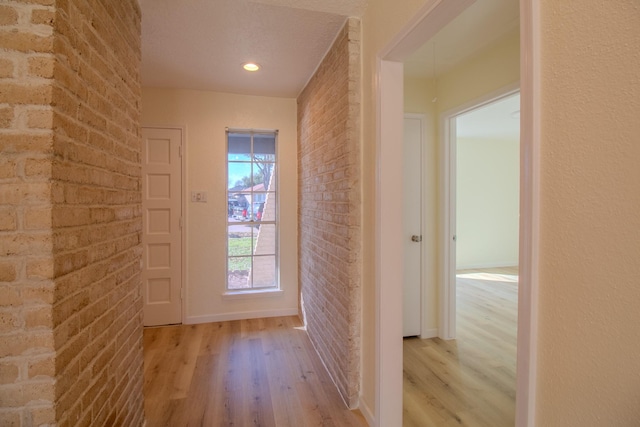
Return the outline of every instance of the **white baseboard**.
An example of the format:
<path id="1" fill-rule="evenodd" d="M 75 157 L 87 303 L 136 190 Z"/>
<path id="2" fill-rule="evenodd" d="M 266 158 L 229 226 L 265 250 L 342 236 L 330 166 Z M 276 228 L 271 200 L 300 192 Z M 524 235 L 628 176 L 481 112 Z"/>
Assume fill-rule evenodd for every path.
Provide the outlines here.
<path id="1" fill-rule="evenodd" d="M 189 316 L 184 319 L 183 324 L 195 324 L 216 322 L 225 321 L 250 319 L 261 318 L 299 315 L 297 308 L 289 309 L 266 310 L 260 311 L 238 312 L 211 315 Z"/>
<path id="2" fill-rule="evenodd" d="M 420 334 L 420 338 L 423 339 L 428 339 L 438 337 L 438 329 L 436 328 L 431 328 L 433 329 L 428 329 L 424 331 Z"/>
<path id="3" fill-rule="evenodd" d="M 362 398 L 362 396 L 360 396 L 359 400 L 359 404 L 358 408 L 364 417 L 367 422 L 369 426 L 375 426 L 375 419 L 374 415 L 370 409 L 364 402 Z"/>

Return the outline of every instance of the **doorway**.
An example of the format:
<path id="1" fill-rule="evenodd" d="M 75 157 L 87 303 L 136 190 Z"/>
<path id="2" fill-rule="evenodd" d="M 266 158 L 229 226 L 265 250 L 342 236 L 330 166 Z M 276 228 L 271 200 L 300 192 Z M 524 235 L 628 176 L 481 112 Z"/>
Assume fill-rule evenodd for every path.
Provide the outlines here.
<path id="1" fill-rule="evenodd" d="M 450 308 L 451 318 L 447 339 L 436 338 L 428 340 L 405 339 L 403 346 L 404 378 L 403 390 L 404 426 L 463 424 L 509 427 L 515 424 L 515 397 L 518 237 L 519 203 L 519 95 L 507 89 L 506 93 L 445 114 L 444 126 L 451 126 L 445 146 L 448 150 L 450 178 L 447 186 L 450 209 L 441 208 L 449 216 L 452 238 L 447 240 L 452 256 L 447 262 L 452 267 Z"/>
<path id="2" fill-rule="evenodd" d="M 445 202 L 442 207 L 442 216 L 446 218 L 443 243 L 443 293 L 446 297 L 440 299 L 441 327 L 440 337 L 446 339 L 456 339 L 457 309 L 457 277 L 460 270 L 506 267 L 517 267 L 519 244 L 519 190 L 520 100 L 519 89 L 513 85 L 489 94 L 482 98 L 443 114 L 442 126 L 445 130 L 441 144 L 448 170 L 443 178 Z"/>
<path id="3" fill-rule="evenodd" d="M 392 206 L 397 206 L 402 196 L 397 194 L 397 174 L 402 168 L 402 159 L 394 150 L 398 136 L 402 131 L 403 92 L 402 61 L 415 47 L 417 40 L 427 40 L 459 13 L 459 5 L 451 1 L 425 6 L 378 55 L 379 79 L 377 102 L 380 120 L 377 132 L 377 164 L 379 181 L 376 185 L 376 263 L 377 313 L 376 328 L 377 334 L 376 425 L 400 425 L 402 417 L 402 351 L 400 338 L 402 327 L 398 314 L 402 309 L 402 300 L 394 290 L 394 280 L 402 267 L 402 258 L 397 256 L 402 243 L 402 232 L 394 218 Z M 533 0 L 522 0 L 520 4 L 521 38 L 520 68 L 521 104 L 521 125 L 520 258 L 520 268 L 516 418 L 516 426 L 534 426 L 535 368 L 535 332 L 539 206 L 539 133 L 540 105 L 538 97 L 540 83 L 538 42 L 540 22 Z"/>

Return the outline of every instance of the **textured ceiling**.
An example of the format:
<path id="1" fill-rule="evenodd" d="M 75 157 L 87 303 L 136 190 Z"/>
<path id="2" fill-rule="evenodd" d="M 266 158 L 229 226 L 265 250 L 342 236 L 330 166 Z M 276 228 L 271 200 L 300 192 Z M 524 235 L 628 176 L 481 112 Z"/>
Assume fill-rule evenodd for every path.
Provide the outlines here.
<path id="1" fill-rule="evenodd" d="M 263 96 L 296 97 L 313 73 L 348 16 L 362 16 L 368 0 L 139 0 L 142 11 L 142 56 L 141 77 L 144 86 L 204 90 Z M 518 0 L 478 0 L 422 47 L 405 62 L 405 73 L 409 76 L 431 77 L 434 71 L 441 73 L 489 46 L 511 31 L 517 31 L 519 17 Z M 252 60 L 262 65 L 262 71 L 251 73 L 241 70 L 241 64 Z"/>
<path id="2" fill-rule="evenodd" d="M 364 10 L 365 0 L 139 0 L 142 11 L 142 58 L 141 75 L 143 85 L 149 87 L 166 87 L 217 91 L 242 94 L 285 97 L 295 97 L 302 89 L 316 68 L 348 16 L 357 16 Z M 258 62 L 263 69 L 255 74 L 242 70 L 241 65 L 248 61 Z"/>

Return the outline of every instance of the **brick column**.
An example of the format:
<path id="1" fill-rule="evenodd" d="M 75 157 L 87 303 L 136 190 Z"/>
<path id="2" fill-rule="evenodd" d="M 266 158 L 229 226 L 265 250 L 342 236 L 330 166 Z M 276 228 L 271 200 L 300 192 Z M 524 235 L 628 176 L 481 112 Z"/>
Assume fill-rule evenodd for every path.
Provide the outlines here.
<path id="1" fill-rule="evenodd" d="M 0 239 L 2 255 L 0 267 L 0 418 L 6 425 L 141 425 L 143 421 L 140 268 L 141 247 L 139 106 L 140 102 L 140 11 L 136 0 L 106 1 L 0 0 L 0 151 Z"/>

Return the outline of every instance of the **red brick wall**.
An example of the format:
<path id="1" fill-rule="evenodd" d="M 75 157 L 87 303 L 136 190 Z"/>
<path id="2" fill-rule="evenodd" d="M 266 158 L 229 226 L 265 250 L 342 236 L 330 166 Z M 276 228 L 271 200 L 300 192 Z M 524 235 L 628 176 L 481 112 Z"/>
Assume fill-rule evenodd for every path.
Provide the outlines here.
<path id="1" fill-rule="evenodd" d="M 361 274 L 360 233 L 361 220 L 360 203 L 360 27 L 358 19 L 349 19 L 314 76 L 298 98 L 299 202 L 299 245 L 300 267 L 299 278 L 302 310 L 308 333 L 343 397 L 350 407 L 356 406 L 359 392 Z"/>
<path id="2" fill-rule="evenodd" d="M 0 45 L 6 49 L 0 53 L 0 136 L 2 156 L 0 163 L 0 218 L 3 260 L 0 264 L 0 288 L 10 296 L 0 302 L 0 350 L 0 419 L 24 425 L 141 425 L 143 420 L 140 267 L 141 248 L 139 107 L 140 103 L 140 11 L 136 0 L 108 1 L 0 0 Z"/>

